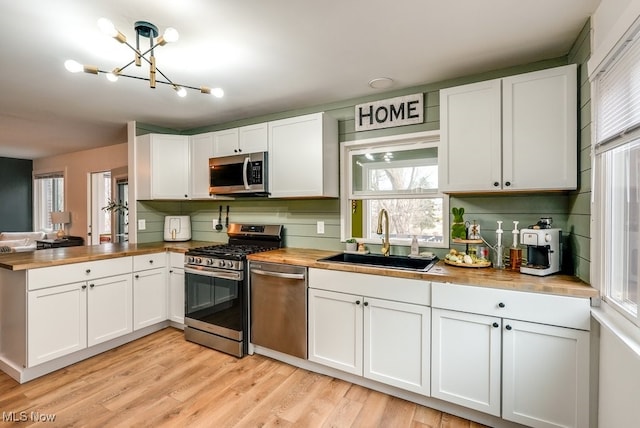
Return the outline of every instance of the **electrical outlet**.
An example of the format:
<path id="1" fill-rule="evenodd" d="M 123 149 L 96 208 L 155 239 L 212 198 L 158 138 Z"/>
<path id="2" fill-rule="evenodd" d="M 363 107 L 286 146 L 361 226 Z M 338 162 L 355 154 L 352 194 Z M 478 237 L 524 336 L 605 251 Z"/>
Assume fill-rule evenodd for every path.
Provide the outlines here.
<path id="1" fill-rule="evenodd" d="M 138 230 L 145 230 L 146 228 L 146 220 L 144 219 L 139 219 L 138 222 Z"/>
<path id="2" fill-rule="evenodd" d="M 325 232 L 325 225 L 324 221 L 317 221 L 317 234 L 324 234 Z"/>

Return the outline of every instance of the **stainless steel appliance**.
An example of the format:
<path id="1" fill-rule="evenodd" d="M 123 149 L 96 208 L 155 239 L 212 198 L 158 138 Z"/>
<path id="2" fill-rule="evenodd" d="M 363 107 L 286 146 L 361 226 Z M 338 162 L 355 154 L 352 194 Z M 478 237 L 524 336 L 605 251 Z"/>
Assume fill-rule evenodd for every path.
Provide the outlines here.
<path id="1" fill-rule="evenodd" d="M 191 239 L 191 221 L 190 216 L 165 216 L 164 229 L 164 241 L 187 241 Z"/>
<path id="2" fill-rule="evenodd" d="M 275 263 L 255 262 L 251 261 L 249 269 L 251 297 L 250 301 L 251 313 L 251 343 L 273 350 L 301 358 L 307 359 L 307 267 L 295 266 Z"/>
<path id="3" fill-rule="evenodd" d="M 521 244 L 526 246 L 526 264 L 520 267 L 520 272 L 538 276 L 546 276 L 557 272 L 561 270 L 561 245 L 562 233 L 560 228 L 551 228 L 551 223 L 539 222 L 536 225 L 529 228 L 525 228 L 520 231 Z"/>
<path id="4" fill-rule="evenodd" d="M 243 155 L 236 155 L 209 159 L 209 171 L 210 183 L 209 192 L 211 195 L 264 196 L 268 195 L 267 152 L 260 152 Z"/>
<path id="5" fill-rule="evenodd" d="M 185 255 L 185 339 L 240 357 L 248 352 L 248 293 L 247 254 L 279 248 L 282 244 L 282 225 L 237 224 L 233 223 L 228 226 L 228 244 L 215 245 L 197 248 L 187 251 Z"/>

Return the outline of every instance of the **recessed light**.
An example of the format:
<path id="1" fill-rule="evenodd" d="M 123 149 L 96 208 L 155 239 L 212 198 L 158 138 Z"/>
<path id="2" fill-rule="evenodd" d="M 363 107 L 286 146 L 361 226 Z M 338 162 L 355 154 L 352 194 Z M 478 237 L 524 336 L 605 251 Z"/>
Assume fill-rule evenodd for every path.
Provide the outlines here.
<path id="1" fill-rule="evenodd" d="M 388 88 L 392 86 L 394 82 L 393 79 L 386 77 L 382 77 L 378 78 L 375 78 L 369 81 L 368 84 L 371 88 L 378 89 L 384 89 Z"/>

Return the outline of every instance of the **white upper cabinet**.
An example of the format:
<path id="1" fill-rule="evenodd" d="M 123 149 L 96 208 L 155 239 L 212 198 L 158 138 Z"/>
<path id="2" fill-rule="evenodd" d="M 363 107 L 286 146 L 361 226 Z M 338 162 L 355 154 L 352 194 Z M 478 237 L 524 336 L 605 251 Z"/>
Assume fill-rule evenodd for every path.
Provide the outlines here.
<path id="1" fill-rule="evenodd" d="M 213 139 L 213 157 L 217 157 L 228 156 L 238 154 L 239 135 L 238 128 L 226 129 L 228 130 L 217 131 L 212 133 Z"/>
<path id="2" fill-rule="evenodd" d="M 268 150 L 267 135 L 267 122 L 242 127 L 213 132 L 213 157 L 219 157 L 263 152 Z"/>
<path id="3" fill-rule="evenodd" d="M 575 64 L 478 83 L 440 90 L 440 117 L 442 144 L 439 155 L 442 161 L 440 167 L 439 188 L 446 192 L 473 192 L 567 190 L 575 189 L 577 185 L 577 68 Z"/>
<path id="4" fill-rule="evenodd" d="M 213 132 L 190 136 L 191 172 L 191 199 L 210 199 L 209 186 L 210 182 L 209 175 L 209 159 L 214 156 L 214 143 Z"/>
<path id="5" fill-rule="evenodd" d="M 323 113 L 316 113 L 275 121 L 269 122 L 268 144 L 269 148 L 269 189 L 271 197 L 338 197 L 338 170 L 339 166 L 338 155 L 339 150 L 337 120 Z"/>
<path id="6" fill-rule="evenodd" d="M 136 138 L 136 199 L 142 200 L 157 199 L 170 199 L 177 200 L 189 198 L 190 186 L 190 151 L 189 136 L 165 134 L 147 134 Z"/>
<path id="7" fill-rule="evenodd" d="M 268 151 L 268 123 L 260 123 L 258 124 L 245 126 L 238 129 L 239 145 L 239 150 L 240 154 L 247 154 L 251 153 L 264 152 Z"/>

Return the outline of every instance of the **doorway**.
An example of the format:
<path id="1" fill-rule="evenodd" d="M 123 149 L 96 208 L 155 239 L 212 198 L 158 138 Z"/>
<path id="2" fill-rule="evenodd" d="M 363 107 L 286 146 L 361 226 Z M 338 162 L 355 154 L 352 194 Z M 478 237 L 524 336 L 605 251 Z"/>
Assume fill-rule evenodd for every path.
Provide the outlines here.
<path id="1" fill-rule="evenodd" d="M 115 243 L 128 242 L 128 175 L 114 171 L 105 171 L 90 173 L 89 220 L 87 241 L 92 245 L 108 243 Z"/>

